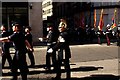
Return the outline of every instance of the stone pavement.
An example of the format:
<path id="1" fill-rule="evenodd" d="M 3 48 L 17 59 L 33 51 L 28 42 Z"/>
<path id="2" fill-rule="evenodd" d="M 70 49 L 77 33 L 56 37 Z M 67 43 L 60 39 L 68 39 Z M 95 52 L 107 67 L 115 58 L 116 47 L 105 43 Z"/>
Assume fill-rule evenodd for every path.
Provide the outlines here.
<path id="1" fill-rule="evenodd" d="M 111 58 L 98 60 L 88 60 L 79 62 L 79 60 L 75 61 L 73 60 L 75 59 L 71 60 L 70 64 L 71 68 L 71 79 L 74 80 L 107 80 L 105 79 L 114 80 L 118 80 L 118 78 L 120 70 L 119 65 L 120 65 L 117 55 L 119 54 L 115 53 L 117 54 L 113 53 L 117 56 L 115 58 Z M 54 78 L 56 74 L 55 75 L 54 71 L 50 71 L 50 72 L 45 71 L 44 67 L 45 65 L 45 56 L 46 46 L 40 47 L 42 46 L 36 46 L 38 47 L 34 47 L 35 51 L 35 52 L 39 52 L 40 53 L 35 53 L 35 57 L 40 60 L 35 61 L 37 62 L 35 67 L 29 67 L 30 73 L 28 75 L 28 80 L 51 80 L 53 76 Z M 7 72 L 10 72 L 9 68 L 6 67 L 6 69 L 3 69 L 4 75 L 6 76 L 2 76 L 3 79 L 1 80 L 9 80 L 11 77 L 9 73 Z M 91 53 L 90 52 L 92 51 L 89 51 L 89 47 L 93 46 L 95 47 L 101 47 L 103 46 L 107 47 L 107 46 L 103 44 L 102 46 L 97 44 L 93 44 L 95 45 L 77 45 L 77 47 L 85 47 L 87 48 L 88 46 L 87 52 Z M 62 79 L 64 80 L 66 77 L 65 73 L 62 73 Z M 94 51 L 97 55 L 98 54 L 97 51 L 98 51 L 97 48 L 95 48 Z M 40 56 L 44 58 L 39 59 L 39 56 L 41 55 L 43 56 Z M 71 46 L 71 49 L 75 48 L 73 47 L 75 46 Z M 116 48 L 117 48 L 115 45 L 111 45 Z M 28 63 L 29 65 L 29 60 L 27 61 Z M 63 66 L 62 69 L 64 69 Z M 87 54 L 82 54 L 85 55 Z M 103 55 L 104 56 L 107 54 Z M 118 49 L 114 49 L 116 50 Z M 74 55 L 73 53 L 72 55 Z M 103 51 L 104 53 L 104 50 Z M 7 63 L 6 64 L 7 66 Z"/>

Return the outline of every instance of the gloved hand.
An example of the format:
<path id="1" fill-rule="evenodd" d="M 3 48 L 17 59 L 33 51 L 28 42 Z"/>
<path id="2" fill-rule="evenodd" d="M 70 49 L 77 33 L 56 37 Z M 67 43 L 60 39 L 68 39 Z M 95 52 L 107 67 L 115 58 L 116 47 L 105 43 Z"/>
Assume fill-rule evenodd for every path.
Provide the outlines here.
<path id="1" fill-rule="evenodd" d="M 34 52 L 34 49 L 32 48 L 28 49 L 33 52 Z"/>
<path id="2" fill-rule="evenodd" d="M 50 49 L 49 48 L 47 52 L 49 53 L 52 53 L 53 51 L 53 49 L 51 48 Z"/>

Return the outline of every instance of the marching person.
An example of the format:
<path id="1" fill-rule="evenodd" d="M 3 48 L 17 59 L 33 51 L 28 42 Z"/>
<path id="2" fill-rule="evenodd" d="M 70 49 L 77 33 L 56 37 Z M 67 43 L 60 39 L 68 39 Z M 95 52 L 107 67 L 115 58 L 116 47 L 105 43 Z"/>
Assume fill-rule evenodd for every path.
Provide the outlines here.
<path id="1" fill-rule="evenodd" d="M 4 67 L 6 59 L 7 59 L 10 67 L 11 69 L 12 63 L 12 57 L 10 55 L 10 51 L 9 50 L 10 46 L 10 42 L 2 42 L 2 69 Z M 8 37 L 9 36 L 9 32 L 6 30 L 6 26 L 4 25 L 2 25 L 1 28 L 2 34 L 1 32 L 1 37 Z"/>
<path id="2" fill-rule="evenodd" d="M 66 29 L 67 28 L 67 24 L 65 19 L 61 18 L 60 21 L 58 28 L 62 27 L 63 25 Z M 63 60 L 63 48 L 62 48 L 58 50 L 58 53 L 60 53 L 61 59 L 62 62 Z M 59 31 L 60 33 L 60 30 Z"/>
<path id="3" fill-rule="evenodd" d="M 55 34 L 53 31 L 53 28 L 50 24 L 50 27 L 49 25 L 47 29 L 48 33 L 46 39 L 47 37 L 47 47 L 48 45 L 47 50 L 48 50 L 53 47 L 56 43 Z M 51 63 L 51 59 L 50 59 L 52 55 L 52 60 L 53 66 L 53 68 L 55 64 L 56 58 L 56 51 L 53 51 L 51 54 L 47 52 L 46 55 L 46 65 L 45 69 L 49 71 L 50 70 L 52 69 L 50 67 Z M 56 68 L 54 68 L 54 69 L 55 69 Z"/>
<path id="4" fill-rule="evenodd" d="M 60 32 L 57 43 L 56 44 L 56 45 L 49 49 L 48 52 L 50 53 L 54 51 L 58 51 L 58 53 L 56 63 L 56 68 L 57 68 L 56 72 L 57 70 L 56 74 L 57 72 L 55 79 L 56 80 L 56 79 L 60 79 L 61 77 L 61 70 L 62 58 L 61 54 L 63 54 L 63 53 L 61 50 L 59 53 L 59 49 L 60 51 L 61 49 L 65 51 L 65 62 L 64 60 L 65 69 L 67 73 L 67 75 L 66 75 L 68 80 L 70 79 L 70 69 L 69 58 L 71 58 L 71 54 L 69 46 L 69 37 L 67 36 L 69 36 L 67 32 L 67 27 L 65 22 L 65 24 L 63 23 L 62 22 L 60 27 L 59 25 L 59 32 Z"/>
<path id="5" fill-rule="evenodd" d="M 117 41 L 117 46 L 119 46 L 120 48 L 120 21 L 117 27 L 117 35 L 116 33 Z"/>
<path id="6" fill-rule="evenodd" d="M 27 26 L 26 28 L 25 26 L 25 36 L 27 40 L 33 49 L 32 36 L 31 31 L 31 27 Z M 34 52 L 29 49 L 27 49 L 28 56 L 30 60 L 31 64 L 30 66 L 34 66 L 35 64 L 35 59 L 33 53 Z"/>
<path id="7" fill-rule="evenodd" d="M 102 33 L 101 35 L 102 31 L 101 31 L 97 28 L 96 34 L 98 39 L 98 44 L 102 44 L 101 39 L 101 37 Z"/>
<path id="8" fill-rule="evenodd" d="M 109 47 L 110 43 L 110 29 L 111 31 L 109 23 L 106 27 L 106 31 L 105 35 L 106 35 L 107 44 Z"/>
<path id="9" fill-rule="evenodd" d="M 13 77 L 12 80 L 17 80 L 17 69 L 20 69 L 20 73 L 22 77 L 22 80 L 27 80 L 27 76 L 28 70 L 26 59 L 26 50 L 27 52 L 26 46 L 32 51 L 33 50 L 29 43 L 28 42 L 25 38 L 25 36 L 21 31 L 21 26 L 19 24 L 15 24 L 12 28 L 14 32 L 13 34 L 7 37 L 1 38 L 0 37 L 0 42 L 11 42 L 9 41 L 13 42 L 13 43 L 15 50 L 15 54 L 13 58 L 12 67 L 12 73 Z"/>

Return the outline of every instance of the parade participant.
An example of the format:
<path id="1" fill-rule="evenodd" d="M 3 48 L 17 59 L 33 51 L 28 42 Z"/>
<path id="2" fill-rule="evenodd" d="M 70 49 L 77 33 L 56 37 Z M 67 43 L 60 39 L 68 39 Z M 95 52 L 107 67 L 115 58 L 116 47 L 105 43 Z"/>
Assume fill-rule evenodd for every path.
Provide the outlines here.
<path id="1" fill-rule="evenodd" d="M 117 27 L 117 35 L 116 33 L 117 41 L 117 46 L 120 46 L 120 21 Z"/>
<path id="2" fill-rule="evenodd" d="M 58 28 L 62 27 L 65 26 L 63 27 L 67 28 L 67 24 L 65 19 L 61 18 L 60 21 Z M 58 50 L 58 53 L 60 53 L 61 59 L 62 62 L 63 60 L 63 48 L 62 48 Z M 59 31 L 60 33 L 60 30 L 58 29 Z"/>
<path id="3" fill-rule="evenodd" d="M 7 59 L 10 67 L 11 69 L 12 63 L 12 57 L 10 55 L 10 51 L 9 50 L 10 46 L 10 42 L 2 42 L 2 67 L 3 69 L 6 59 Z M 1 37 L 8 37 L 9 36 L 9 32 L 6 30 L 6 26 L 2 25 L 1 28 L 2 34 L 1 32 Z"/>
<path id="4" fill-rule="evenodd" d="M 94 27 L 91 27 L 90 32 L 90 43 L 94 43 L 93 42 L 95 35 Z"/>
<path id="5" fill-rule="evenodd" d="M 65 19 L 60 19 L 59 27 L 63 26 L 66 27 L 67 27 L 67 24 Z"/>
<path id="6" fill-rule="evenodd" d="M 101 40 L 101 36 L 102 30 L 101 32 L 98 28 L 96 32 L 98 39 L 98 44 L 102 44 Z"/>
<path id="7" fill-rule="evenodd" d="M 110 43 L 110 29 L 111 31 L 109 23 L 106 27 L 106 33 L 105 33 L 107 41 L 107 44 L 109 47 Z"/>
<path id="8" fill-rule="evenodd" d="M 59 32 L 60 32 L 57 43 L 56 44 L 56 45 L 49 49 L 48 52 L 50 53 L 54 51 L 59 51 L 61 49 L 65 51 L 65 59 L 64 63 L 65 67 L 65 71 L 67 72 L 67 76 L 66 74 L 68 80 L 70 79 L 70 69 L 69 58 L 71 58 L 71 54 L 69 46 L 69 37 L 67 36 L 69 36 L 67 31 L 67 27 L 66 24 L 62 23 L 60 27 L 59 25 Z M 61 70 L 62 58 L 61 54 L 64 54 L 60 52 L 58 52 L 56 63 L 56 68 L 57 68 L 56 72 L 57 70 L 56 74 L 57 72 L 55 79 L 56 80 L 56 79 L 60 79 L 61 77 Z"/>
<path id="9" fill-rule="evenodd" d="M 47 47 L 48 45 L 47 50 L 48 50 L 53 47 L 56 43 L 55 34 L 53 31 L 53 29 L 52 25 L 48 26 L 47 29 L 48 33 L 46 39 L 47 37 Z M 48 70 L 52 69 L 50 67 L 51 63 L 51 59 L 50 59 L 52 55 L 52 59 L 53 67 L 54 67 L 56 59 L 56 51 L 53 51 L 51 54 L 47 52 L 46 55 L 46 65 L 45 69 Z"/>
<path id="10" fill-rule="evenodd" d="M 32 51 L 33 50 L 29 43 L 28 42 L 25 38 L 24 34 L 21 32 L 21 26 L 19 24 L 15 24 L 12 28 L 14 32 L 13 34 L 7 37 L 1 38 L 0 37 L 0 42 L 11 42 L 9 41 L 13 42 L 13 43 L 15 50 L 15 54 L 13 58 L 12 67 L 12 73 L 13 77 L 12 80 L 17 80 L 17 69 L 20 69 L 20 73 L 22 77 L 22 80 L 27 80 L 27 76 L 28 70 L 26 59 L 26 46 Z"/>
<path id="11" fill-rule="evenodd" d="M 27 40 L 30 44 L 33 49 L 32 36 L 31 31 L 31 27 L 27 26 L 25 29 L 25 36 Z M 35 61 L 33 53 L 34 52 L 29 49 L 27 49 L 28 56 L 30 60 L 31 64 L 30 66 L 34 66 L 35 65 Z"/>

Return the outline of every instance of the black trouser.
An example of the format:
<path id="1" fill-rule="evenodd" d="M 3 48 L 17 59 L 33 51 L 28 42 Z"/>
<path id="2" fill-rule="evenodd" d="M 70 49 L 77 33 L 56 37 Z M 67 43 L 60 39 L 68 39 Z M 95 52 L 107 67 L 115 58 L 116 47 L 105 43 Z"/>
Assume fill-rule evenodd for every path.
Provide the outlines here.
<path id="1" fill-rule="evenodd" d="M 57 73 L 56 77 L 59 78 L 61 77 L 61 69 L 62 61 L 63 57 L 62 59 L 63 56 L 60 55 L 64 53 L 61 52 L 64 52 L 60 50 L 60 52 L 59 50 L 57 57 L 58 55 L 58 59 L 56 61 L 56 69 L 57 67 L 56 73 Z M 67 72 L 66 76 L 68 77 L 66 78 L 70 78 L 70 68 L 69 59 L 70 55 L 69 57 L 65 52 L 65 58 L 64 63 L 65 71 Z"/>
<path id="2" fill-rule="evenodd" d="M 110 45 L 110 34 L 106 34 L 107 45 Z"/>
<path id="3" fill-rule="evenodd" d="M 101 35 L 98 34 L 97 36 L 98 38 L 98 44 L 102 44 L 101 39 Z"/>
<path id="4" fill-rule="evenodd" d="M 35 65 L 35 59 L 32 51 L 28 50 L 28 56 L 30 60 L 31 64 L 31 65 Z"/>
<path id="5" fill-rule="evenodd" d="M 54 67 L 56 60 L 56 51 L 51 52 L 53 53 L 48 53 L 47 51 L 46 56 L 46 66 L 49 70 L 50 69 L 51 61 L 51 55 L 52 57 L 52 61 L 53 67 Z M 49 45 L 47 49 L 48 50 L 53 46 L 55 45 L 53 44 L 51 45 Z"/>
<path id="6" fill-rule="evenodd" d="M 9 52 L 9 48 L 2 48 L 3 53 L 1 54 L 3 54 L 2 57 L 2 66 L 3 68 L 6 60 L 6 58 L 8 62 L 11 69 L 12 63 L 12 59 Z"/>
<path id="7" fill-rule="evenodd" d="M 51 63 L 51 55 L 52 57 L 52 61 L 53 67 L 54 67 L 56 59 L 56 57 L 55 52 L 51 53 L 47 53 L 46 56 L 46 66 L 49 70 L 50 69 Z"/>
<path id="8" fill-rule="evenodd" d="M 22 77 L 22 80 L 27 80 L 27 75 L 28 71 L 29 71 L 27 66 L 26 57 L 25 53 L 19 53 L 20 55 L 15 54 L 14 59 L 13 57 L 12 70 L 13 80 L 17 80 L 17 70 L 20 69 L 20 73 Z"/>

